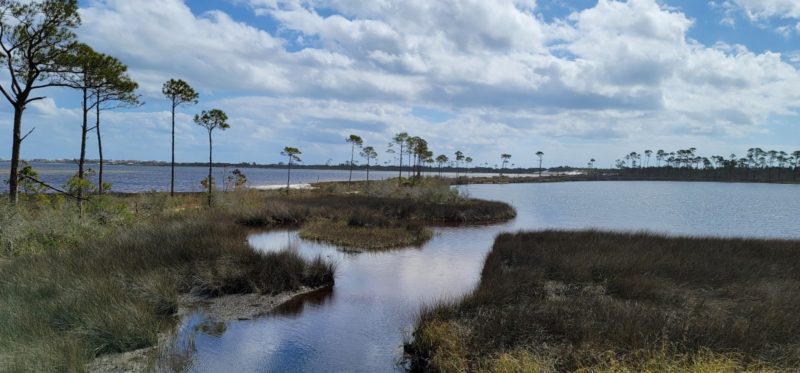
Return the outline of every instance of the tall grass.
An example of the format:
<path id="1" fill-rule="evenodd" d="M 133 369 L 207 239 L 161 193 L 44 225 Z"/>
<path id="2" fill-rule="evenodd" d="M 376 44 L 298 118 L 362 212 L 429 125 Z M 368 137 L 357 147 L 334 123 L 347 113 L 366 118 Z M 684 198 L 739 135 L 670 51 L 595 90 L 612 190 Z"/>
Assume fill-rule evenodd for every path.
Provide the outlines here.
<path id="1" fill-rule="evenodd" d="M 498 364 L 534 364 L 544 371 L 570 371 L 584 369 L 591 371 L 699 371 L 788 370 L 800 366 L 800 318 L 795 316 L 800 303 L 800 242 L 726 239 L 672 238 L 643 234 L 549 231 L 500 235 L 486 261 L 478 288 L 462 301 L 433 308 L 423 313 L 411 348 L 415 353 L 417 367 L 430 370 L 453 371 L 446 364 L 463 364 L 473 370 L 489 369 Z"/>
<path id="2" fill-rule="evenodd" d="M 344 221 L 348 221 L 355 215 L 361 215 L 361 220 L 374 219 L 378 222 L 382 219 L 413 221 L 421 223 L 484 223 L 508 220 L 516 216 L 515 210 L 505 203 L 472 199 L 466 199 L 453 203 L 443 203 L 392 197 L 380 197 L 360 195 L 332 195 L 315 193 L 302 196 L 271 199 L 267 206 L 257 206 L 235 213 L 243 224 L 255 226 L 267 226 L 303 223 L 313 218 L 321 218 Z"/>
<path id="3" fill-rule="evenodd" d="M 389 181 L 359 184 L 353 192 L 341 192 L 340 188 L 347 189 L 346 184 L 334 183 L 323 184 L 322 190 L 316 191 L 297 192 L 289 196 L 274 196 L 265 204 L 246 203 L 237 205 L 252 206 L 241 210 L 228 212 L 242 224 L 255 227 L 268 227 L 282 225 L 302 225 L 300 232 L 301 237 L 331 243 L 351 250 L 378 250 L 420 245 L 432 237 L 432 232 L 426 225 L 441 223 L 489 223 L 509 220 L 516 215 L 515 209 L 505 203 L 465 198 L 447 185 L 437 181 L 426 181 L 423 185 L 401 186 Z"/>
<path id="4" fill-rule="evenodd" d="M 372 224 L 372 219 L 367 223 L 363 223 L 363 216 L 359 216 L 346 222 L 342 221 L 318 220 L 304 224 L 299 232 L 299 236 L 304 239 L 320 241 L 333 244 L 343 248 L 356 251 L 367 250 L 383 250 L 401 247 L 420 246 L 434 236 L 431 230 L 419 224 L 411 224 L 393 223 L 384 225 Z"/>
<path id="5" fill-rule="evenodd" d="M 516 214 L 510 206 L 499 203 L 466 199 L 442 185 L 402 187 L 405 194 L 391 195 L 390 186 L 378 194 L 377 185 L 373 183 L 375 194 L 338 194 L 327 191 L 301 191 L 286 195 L 279 192 L 243 191 L 216 195 L 214 209 L 203 208 L 204 195 L 187 193 L 171 199 L 164 193 L 148 193 L 133 195 L 110 195 L 87 202 L 83 216 L 79 215 L 73 204 L 52 195 L 27 201 L 16 207 L 0 204 L 0 371 L 82 371 L 93 357 L 152 346 L 158 342 L 158 334 L 174 324 L 179 295 L 187 293 L 209 297 L 253 292 L 273 294 L 305 286 L 314 287 L 333 283 L 334 267 L 321 259 L 307 261 L 290 252 L 264 254 L 253 251 L 246 243 L 247 229 L 253 227 L 273 227 L 317 221 L 346 225 L 357 230 L 380 226 L 404 229 L 424 239 L 426 231 L 421 224 L 440 222 L 477 222 L 509 219 Z"/>
<path id="6" fill-rule="evenodd" d="M 84 371 L 87 362 L 97 356 L 152 346 L 157 343 L 159 333 L 174 325 L 179 293 L 189 293 L 210 297 L 228 294 L 253 293 L 273 294 L 306 286 L 313 287 L 333 283 L 333 267 L 320 259 L 308 262 L 292 252 L 258 253 L 247 245 L 245 228 L 218 211 L 188 210 L 181 214 L 159 214 L 158 218 L 135 222 L 125 229 L 113 229 L 99 222 L 77 223 L 90 225 L 91 229 L 78 226 L 74 245 L 62 246 L 56 241 L 52 250 L 39 247 L 36 252 L 17 252 L 17 256 L 0 264 L 0 371 Z M 55 220 L 60 216 L 46 217 L 47 211 L 40 211 L 38 216 Z M 24 235 L 7 240 L 26 243 Z M 39 228 L 21 227 L 37 235 Z M 59 223 L 74 224 L 70 219 Z M 91 238 L 98 231 L 104 233 Z"/>

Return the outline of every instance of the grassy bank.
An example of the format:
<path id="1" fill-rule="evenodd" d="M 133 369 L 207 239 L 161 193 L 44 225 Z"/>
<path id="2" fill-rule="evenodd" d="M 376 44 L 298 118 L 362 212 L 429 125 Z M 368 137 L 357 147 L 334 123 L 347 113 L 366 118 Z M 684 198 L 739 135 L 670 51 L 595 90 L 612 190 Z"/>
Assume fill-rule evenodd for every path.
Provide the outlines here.
<path id="1" fill-rule="evenodd" d="M 323 183 L 317 185 L 318 190 L 297 192 L 287 196 L 277 196 L 268 200 L 266 204 L 247 204 L 253 206 L 235 213 L 237 220 L 246 225 L 256 227 L 267 227 L 279 225 L 301 225 L 300 233 L 301 237 L 330 243 L 357 250 L 376 250 L 419 245 L 431 238 L 432 233 L 428 226 L 440 224 L 483 224 L 506 221 L 516 216 L 515 210 L 506 203 L 473 199 L 461 195 L 444 181 L 427 179 L 413 184 L 398 185 L 395 180 L 366 183 Z"/>
<path id="2" fill-rule="evenodd" d="M 596 232 L 550 232 L 501 234 L 487 258 L 478 289 L 457 303 L 434 306 L 422 312 L 413 342 L 409 346 L 417 370 L 454 372 L 467 370 L 492 372 L 531 371 L 667 371 L 680 372 L 791 371 L 800 365 L 800 320 L 795 313 L 800 307 L 800 242 L 693 238 L 669 238 L 644 234 L 623 234 Z"/>
<path id="3" fill-rule="evenodd" d="M 594 170 L 586 174 L 580 175 L 552 175 L 539 177 L 535 175 L 521 176 L 500 176 L 460 178 L 450 178 L 446 180 L 453 185 L 485 184 L 541 183 L 579 181 L 665 181 L 688 182 L 717 182 L 750 183 L 793 184 L 798 184 L 798 180 L 790 178 L 779 178 L 769 179 L 765 177 L 761 178 L 734 178 L 709 176 L 700 172 L 694 173 L 686 172 L 664 173 L 655 173 L 651 174 L 631 172 L 630 171 L 622 172 L 618 170 Z"/>
<path id="4" fill-rule="evenodd" d="M 300 238 L 330 243 L 352 251 L 377 250 L 384 250 L 398 247 L 419 246 L 431 238 L 433 233 L 430 229 L 416 224 L 403 225 L 389 222 L 378 225 L 371 223 L 363 223 L 356 220 L 344 221 L 318 220 L 303 225 L 299 232 Z"/>
<path id="5" fill-rule="evenodd" d="M 175 325 L 175 313 L 184 294 L 213 298 L 231 294 L 261 293 L 273 294 L 333 284 L 333 268 L 322 260 L 306 261 L 291 252 L 259 254 L 247 245 L 246 236 L 252 228 L 265 229 L 306 224 L 305 231 L 318 239 L 353 247 L 374 249 L 419 244 L 431 237 L 426 225 L 451 222 L 474 223 L 508 220 L 514 216 L 514 210 L 506 204 L 464 198 L 444 183 L 400 185 L 388 182 L 371 184 L 368 190 L 344 190 L 341 185 L 312 190 L 291 192 L 246 190 L 215 195 L 215 208 L 205 208 L 205 195 L 188 193 L 171 198 L 162 193 L 105 196 L 88 201 L 81 216 L 74 203 L 51 195 L 26 199 L 16 207 L 0 204 L 0 371 L 82 371 L 94 357 L 153 346 L 161 333 Z"/>
<path id="6" fill-rule="evenodd" d="M 121 198 L 111 198 L 103 209 L 87 211 L 82 219 L 67 205 L 38 204 L 18 207 L 2 206 L 5 218 L 13 217 L 12 224 L 3 226 L 4 259 L 0 266 L 0 371 L 83 371 L 90 360 L 97 356 L 133 350 L 156 345 L 159 333 L 175 325 L 179 294 L 192 294 L 210 298 L 230 294 L 258 293 L 271 294 L 333 283 L 332 266 L 319 259 L 309 262 L 290 252 L 263 254 L 255 251 L 246 244 L 247 228 L 235 222 L 224 209 L 206 210 L 195 207 L 194 196 L 184 196 L 166 204 L 136 196 Z"/>

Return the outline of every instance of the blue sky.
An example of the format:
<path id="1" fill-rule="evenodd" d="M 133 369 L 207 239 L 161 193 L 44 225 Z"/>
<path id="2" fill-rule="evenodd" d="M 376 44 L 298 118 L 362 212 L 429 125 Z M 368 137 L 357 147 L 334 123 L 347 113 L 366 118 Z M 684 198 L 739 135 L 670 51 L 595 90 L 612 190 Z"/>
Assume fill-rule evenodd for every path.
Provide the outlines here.
<path id="1" fill-rule="evenodd" d="M 393 159 L 384 152 L 392 134 L 403 131 L 426 138 L 436 154 L 463 151 L 481 163 L 496 164 L 501 153 L 510 153 L 516 165 L 535 166 L 535 151 L 544 150 L 547 165 L 582 165 L 594 157 L 603 166 L 632 151 L 697 147 L 703 155 L 739 153 L 752 146 L 792 151 L 800 148 L 800 2 L 793 0 L 628 0 L 441 0 L 389 0 L 378 2 L 339 0 L 88 0 L 80 2 L 83 25 L 76 31 L 82 41 L 127 63 L 147 105 L 139 108 L 103 113 L 104 147 L 108 159 L 169 160 L 169 112 L 159 86 L 169 78 L 183 78 L 200 91 L 200 104 L 182 108 L 178 120 L 178 161 L 204 161 L 208 147 L 202 130 L 191 122 L 194 112 L 217 107 L 229 113 L 232 129 L 215 134 L 216 161 L 278 162 L 280 149 L 288 144 L 303 149 L 305 163 L 343 162 L 350 154 L 344 139 L 353 132 L 380 151 L 380 163 Z M 72 91 L 50 90 L 47 100 L 30 106 L 23 126 L 36 129 L 24 144 L 23 158 L 77 158 L 79 147 L 79 98 Z M 10 149 L 10 106 L 0 106 L 0 149 Z M 89 142 L 89 157 L 96 157 L 94 137 Z"/>

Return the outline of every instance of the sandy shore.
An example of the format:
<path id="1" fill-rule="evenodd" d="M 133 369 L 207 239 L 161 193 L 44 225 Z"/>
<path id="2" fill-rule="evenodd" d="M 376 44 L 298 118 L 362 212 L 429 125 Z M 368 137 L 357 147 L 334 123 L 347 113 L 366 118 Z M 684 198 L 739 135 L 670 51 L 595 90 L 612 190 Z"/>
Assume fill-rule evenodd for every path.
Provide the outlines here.
<path id="1" fill-rule="evenodd" d="M 284 189 L 287 187 L 284 185 L 262 185 L 258 186 L 251 186 L 250 189 L 263 190 L 277 190 Z M 313 186 L 310 184 L 292 184 L 288 187 L 291 189 L 313 189 Z"/>
<path id="2" fill-rule="evenodd" d="M 275 295 L 249 294 L 229 295 L 216 298 L 205 298 L 189 295 L 182 295 L 179 300 L 181 305 L 176 317 L 181 318 L 200 310 L 212 323 L 222 323 L 239 320 L 246 320 L 265 315 L 284 303 L 298 296 L 318 290 L 323 287 L 317 288 L 303 287 L 295 291 L 282 293 Z M 87 368 L 92 372 L 142 372 L 158 370 L 157 366 L 162 356 L 168 356 L 171 348 L 173 336 L 169 333 L 165 333 L 159 336 L 159 345 L 143 349 L 98 357 L 89 364 Z"/>

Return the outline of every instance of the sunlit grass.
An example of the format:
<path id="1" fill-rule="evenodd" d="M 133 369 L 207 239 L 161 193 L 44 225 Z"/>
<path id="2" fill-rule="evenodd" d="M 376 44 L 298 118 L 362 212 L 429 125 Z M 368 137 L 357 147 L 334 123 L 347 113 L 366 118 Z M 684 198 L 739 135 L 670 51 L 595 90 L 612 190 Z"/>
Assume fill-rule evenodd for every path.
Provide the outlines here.
<path id="1" fill-rule="evenodd" d="M 415 364 L 420 369 L 453 371 L 446 367 L 463 365 L 463 355 L 469 370 L 505 371 L 682 372 L 788 371 L 800 365 L 800 320 L 796 316 L 800 301 L 800 242 L 732 239 L 690 238 L 672 238 L 645 234 L 626 234 L 595 232 L 549 232 L 500 234 L 486 261 L 479 286 L 462 300 L 428 308 L 421 313 L 419 325 L 409 349 L 414 352 Z"/>
<path id="2" fill-rule="evenodd" d="M 18 252 L 0 264 L 0 371 L 84 371 L 88 361 L 98 356 L 154 346 L 160 333 L 175 324 L 179 293 L 188 293 L 209 297 L 231 294 L 252 293 L 274 294 L 297 289 L 303 286 L 314 287 L 333 283 L 333 267 L 320 259 L 306 261 L 294 252 L 258 253 L 246 244 L 247 229 L 217 210 L 199 210 L 187 215 L 163 215 L 134 223 L 128 228 L 98 225 L 97 229 L 106 232 L 92 237 L 93 230 L 82 231 L 80 227 L 76 245 L 50 248 L 39 246 L 38 251 Z M 37 237 L 24 235 L 16 238 L 22 243 Z M 40 217 L 50 212 L 38 211 Z"/>

